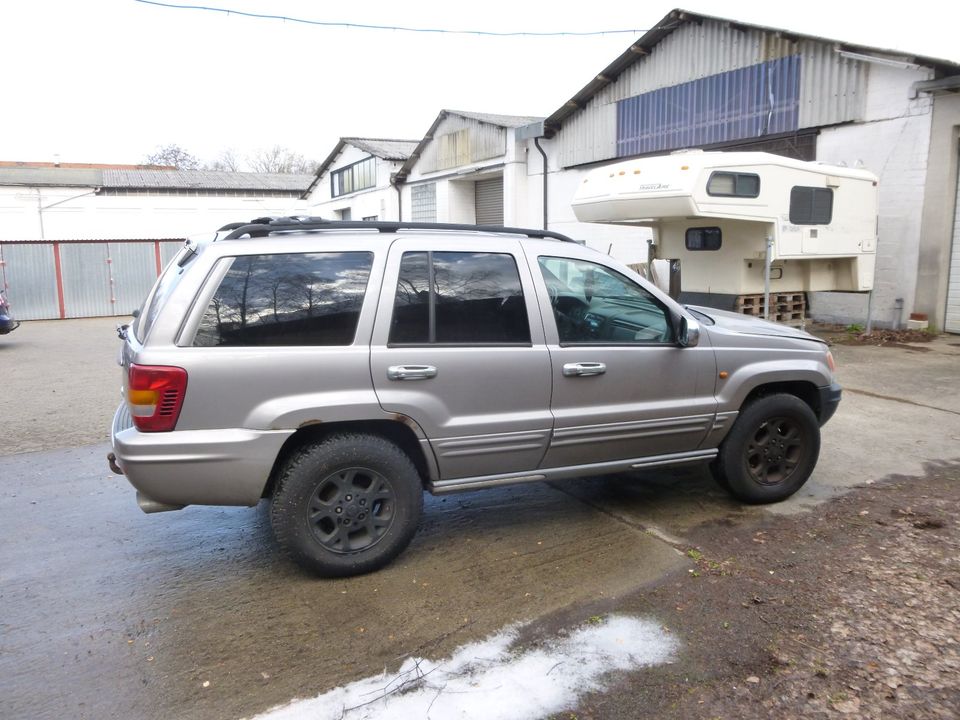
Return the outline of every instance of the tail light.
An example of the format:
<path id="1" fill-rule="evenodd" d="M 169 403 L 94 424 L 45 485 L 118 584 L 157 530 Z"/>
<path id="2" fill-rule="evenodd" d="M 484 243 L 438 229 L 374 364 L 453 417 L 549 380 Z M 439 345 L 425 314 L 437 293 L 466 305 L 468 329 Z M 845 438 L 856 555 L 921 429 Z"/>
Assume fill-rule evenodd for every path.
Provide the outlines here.
<path id="1" fill-rule="evenodd" d="M 183 368 L 168 366 L 144 366 L 133 364 L 129 368 L 127 398 L 134 424 L 138 430 L 145 432 L 162 432 L 174 430 L 182 407 L 187 383 L 187 373 Z"/>

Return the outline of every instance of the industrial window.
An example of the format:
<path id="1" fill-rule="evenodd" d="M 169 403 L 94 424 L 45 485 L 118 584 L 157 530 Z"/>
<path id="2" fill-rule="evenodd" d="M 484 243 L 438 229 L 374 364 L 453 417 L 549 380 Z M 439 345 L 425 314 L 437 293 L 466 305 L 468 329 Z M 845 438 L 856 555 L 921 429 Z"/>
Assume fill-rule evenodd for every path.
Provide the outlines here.
<path id="1" fill-rule="evenodd" d="M 832 219 L 833 195 L 832 188 L 794 186 L 791 191 L 789 218 L 791 224 L 798 225 L 825 225 L 830 223 Z"/>
<path id="2" fill-rule="evenodd" d="M 376 158 L 369 157 L 365 159 L 335 171 L 331 172 L 331 196 L 336 197 L 376 186 Z"/>
<path id="3" fill-rule="evenodd" d="M 687 229 L 685 235 L 685 246 L 688 251 L 715 251 L 721 249 L 722 239 L 722 233 L 720 227 L 698 227 Z"/>
<path id="4" fill-rule="evenodd" d="M 708 180 L 707 187 L 708 195 L 726 197 L 741 197 L 754 198 L 758 197 L 760 188 L 760 179 L 758 175 L 747 173 L 713 172 Z"/>
<path id="5" fill-rule="evenodd" d="M 379 220 L 377 215 L 373 215 L 371 216 L 365 216 L 361 219 L 366 222 L 371 222 Z"/>
<path id="6" fill-rule="evenodd" d="M 236 257 L 216 291 L 202 319 L 194 340 L 194 346 L 322 346 L 349 345 L 353 342 L 373 257 L 373 253 L 363 252 L 268 254 Z"/>
<path id="7" fill-rule="evenodd" d="M 524 298 L 516 263 L 511 255 L 495 253 L 447 252 L 407 252 L 402 257 L 389 340 L 391 344 L 530 344 L 530 333 Z"/>
<path id="8" fill-rule="evenodd" d="M 425 184 L 413 185 L 411 189 L 411 200 L 412 206 L 411 219 L 415 222 L 436 222 L 436 187 L 435 183 L 427 183 Z"/>

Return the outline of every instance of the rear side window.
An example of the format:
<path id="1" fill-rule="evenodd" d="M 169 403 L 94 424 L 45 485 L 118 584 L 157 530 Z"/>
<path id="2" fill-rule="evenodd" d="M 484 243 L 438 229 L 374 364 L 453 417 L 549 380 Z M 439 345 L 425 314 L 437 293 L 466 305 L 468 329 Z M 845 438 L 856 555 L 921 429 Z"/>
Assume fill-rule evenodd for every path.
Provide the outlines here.
<path id="1" fill-rule="evenodd" d="M 390 344 L 530 344 L 530 334 L 526 308 L 516 263 L 512 255 L 496 253 L 431 252 L 407 252 L 402 256 L 389 339 Z"/>
<path id="2" fill-rule="evenodd" d="M 822 225 L 829 224 L 832 219 L 833 193 L 832 188 L 826 188 L 795 186 L 791 191 L 789 217 L 791 224 L 800 225 L 809 224 Z"/>
<path id="3" fill-rule="evenodd" d="M 194 340 L 194 346 L 321 346 L 348 345 L 353 343 L 374 254 L 366 252 L 326 253 L 268 254 L 236 257 L 213 297 L 202 319 Z"/>

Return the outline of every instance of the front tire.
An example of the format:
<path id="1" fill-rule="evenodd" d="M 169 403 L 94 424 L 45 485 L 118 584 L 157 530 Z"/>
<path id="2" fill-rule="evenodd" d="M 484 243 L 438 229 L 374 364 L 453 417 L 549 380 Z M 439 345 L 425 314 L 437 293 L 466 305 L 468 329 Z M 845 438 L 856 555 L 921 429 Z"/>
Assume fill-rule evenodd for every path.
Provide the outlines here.
<path id="1" fill-rule="evenodd" d="M 403 551 L 415 534 L 423 503 L 423 492 L 420 476 L 410 459 L 399 447 L 379 436 L 360 434 L 337 434 L 305 447 L 291 457 L 280 475 L 271 505 L 271 524 L 280 547 L 299 565 L 323 577 L 339 577 L 363 574 L 383 567 Z"/>
<path id="2" fill-rule="evenodd" d="M 772 503 L 786 499 L 802 487 L 812 473 L 818 458 L 820 446 L 819 423 L 811 408 L 797 397 L 787 394 L 775 394 L 756 399 L 743 408 L 733 427 L 721 446 L 719 455 L 712 469 L 719 483 L 738 499 L 751 504 Z"/>

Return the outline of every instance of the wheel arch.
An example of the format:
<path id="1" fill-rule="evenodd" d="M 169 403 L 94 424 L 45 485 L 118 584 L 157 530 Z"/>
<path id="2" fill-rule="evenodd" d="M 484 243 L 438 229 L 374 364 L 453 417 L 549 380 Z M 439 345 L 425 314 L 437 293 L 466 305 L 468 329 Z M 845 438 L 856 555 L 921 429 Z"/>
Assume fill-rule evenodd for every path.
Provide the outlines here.
<path id="1" fill-rule="evenodd" d="M 417 432 L 410 425 L 414 422 L 406 418 L 391 420 L 361 420 L 324 423 L 314 423 L 302 426 L 286 440 L 277 455 L 262 494 L 263 499 L 272 496 L 279 476 L 289 457 L 307 445 L 319 442 L 328 437 L 340 433 L 360 433 L 382 437 L 394 443 L 410 458 L 418 472 L 425 489 L 428 482 L 437 476 L 436 465 L 431 453 L 425 452 Z"/>
<path id="2" fill-rule="evenodd" d="M 745 407 L 756 399 L 776 394 L 787 394 L 795 396 L 807 404 L 819 421 L 822 411 L 820 394 L 816 385 L 810 381 L 802 380 L 772 381 L 759 385 L 748 392 L 740 407 L 741 412 Z"/>

